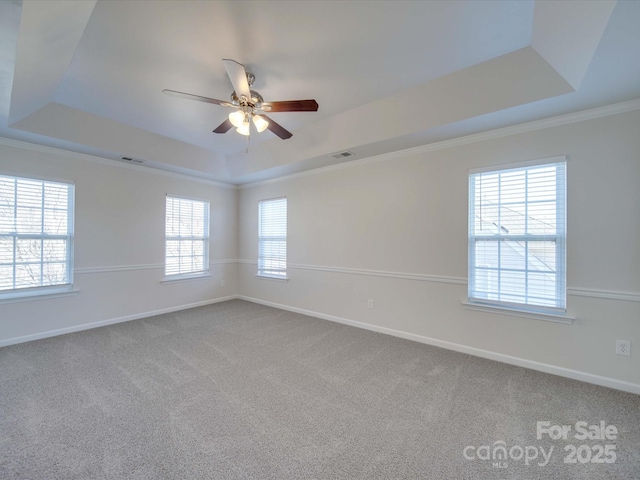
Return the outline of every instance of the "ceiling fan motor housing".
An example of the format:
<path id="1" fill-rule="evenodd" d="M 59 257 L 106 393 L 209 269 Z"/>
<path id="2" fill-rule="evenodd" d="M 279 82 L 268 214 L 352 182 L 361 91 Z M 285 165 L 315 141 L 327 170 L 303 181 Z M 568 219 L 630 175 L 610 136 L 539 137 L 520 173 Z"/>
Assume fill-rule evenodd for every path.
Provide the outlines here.
<path id="1" fill-rule="evenodd" d="M 264 101 L 262 95 L 257 92 L 253 90 L 250 90 L 251 95 L 251 99 L 250 99 L 245 103 L 255 108 L 259 108 Z M 242 103 L 234 90 L 231 95 L 231 101 L 233 105 L 239 106 L 243 106 L 243 101 Z"/>

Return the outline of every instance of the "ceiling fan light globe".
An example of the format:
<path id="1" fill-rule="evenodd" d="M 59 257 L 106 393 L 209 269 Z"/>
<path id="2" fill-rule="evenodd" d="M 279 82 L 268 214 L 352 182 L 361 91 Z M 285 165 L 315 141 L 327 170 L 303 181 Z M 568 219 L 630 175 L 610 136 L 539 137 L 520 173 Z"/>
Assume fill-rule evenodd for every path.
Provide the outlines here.
<path id="1" fill-rule="evenodd" d="M 241 110 L 237 110 L 231 113 L 230 113 L 228 117 L 233 126 L 237 128 L 241 128 L 245 121 L 245 115 L 243 111 Z"/>
<path id="2" fill-rule="evenodd" d="M 248 122 L 244 123 L 240 126 L 241 127 L 236 128 L 237 133 L 246 136 L 250 135 L 250 123 Z"/>
<path id="3" fill-rule="evenodd" d="M 252 118 L 257 131 L 259 133 L 263 132 L 268 126 L 269 122 L 267 121 L 262 117 L 258 115 L 254 115 Z"/>

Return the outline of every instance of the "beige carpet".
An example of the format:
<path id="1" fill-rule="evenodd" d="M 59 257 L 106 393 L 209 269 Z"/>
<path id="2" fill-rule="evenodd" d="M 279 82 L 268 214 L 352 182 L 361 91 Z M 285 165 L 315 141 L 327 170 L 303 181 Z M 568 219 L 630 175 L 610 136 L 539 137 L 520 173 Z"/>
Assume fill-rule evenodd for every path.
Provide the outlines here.
<path id="1" fill-rule="evenodd" d="M 640 479 L 640 397 L 308 317 L 237 300 L 0 349 L 0 479 L 250 479 L 497 479 Z M 536 438 L 537 421 L 575 427 L 576 422 L 613 425 L 618 433 L 616 440 L 576 440 L 574 428 L 565 439 Z M 607 456 L 598 456 L 599 445 L 610 445 Z M 592 463 L 612 456 L 617 455 L 614 463 Z M 500 460 L 500 446 L 506 446 L 507 460 Z M 540 449 L 547 453 L 554 447 L 546 465 Z"/>

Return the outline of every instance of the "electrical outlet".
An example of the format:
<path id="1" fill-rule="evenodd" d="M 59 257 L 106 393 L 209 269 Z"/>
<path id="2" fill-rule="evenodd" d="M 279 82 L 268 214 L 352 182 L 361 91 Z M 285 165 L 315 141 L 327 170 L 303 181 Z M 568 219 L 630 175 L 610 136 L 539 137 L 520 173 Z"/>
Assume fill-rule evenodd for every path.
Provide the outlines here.
<path id="1" fill-rule="evenodd" d="M 630 356 L 631 342 L 626 340 L 616 340 L 616 355 Z"/>
<path id="2" fill-rule="evenodd" d="M 221 280 L 220 282 L 220 286 L 223 287 L 225 286 L 225 280 Z"/>
<path id="3" fill-rule="evenodd" d="M 369 309 L 373 309 L 374 307 L 374 301 L 373 299 L 369 299 L 368 302 L 368 307 Z"/>

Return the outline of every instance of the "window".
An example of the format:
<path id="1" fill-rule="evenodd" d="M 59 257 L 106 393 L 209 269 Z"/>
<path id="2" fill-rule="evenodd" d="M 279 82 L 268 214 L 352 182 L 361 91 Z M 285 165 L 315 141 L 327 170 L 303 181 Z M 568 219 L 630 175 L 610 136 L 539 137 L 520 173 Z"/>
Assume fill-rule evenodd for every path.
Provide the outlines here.
<path id="1" fill-rule="evenodd" d="M 286 279 L 287 255 L 287 201 L 286 197 L 264 200 L 259 202 L 258 264 L 258 275 Z"/>
<path id="2" fill-rule="evenodd" d="M 74 186 L 69 184 L 5 176 L 0 176 L 0 298 L 49 293 L 70 289 L 73 275 L 72 262 Z"/>
<path id="3" fill-rule="evenodd" d="M 471 171 L 469 182 L 469 302 L 499 306 L 540 313 L 564 314 L 566 303 L 566 240 L 565 199 L 566 183 L 565 179 L 566 161 L 562 160 L 555 163 L 544 163 L 490 171 Z"/>
<path id="4" fill-rule="evenodd" d="M 165 254 L 165 276 L 192 276 L 196 274 L 203 274 L 207 272 L 209 263 L 208 257 L 209 237 L 209 202 L 167 196 L 166 201 Z"/>

